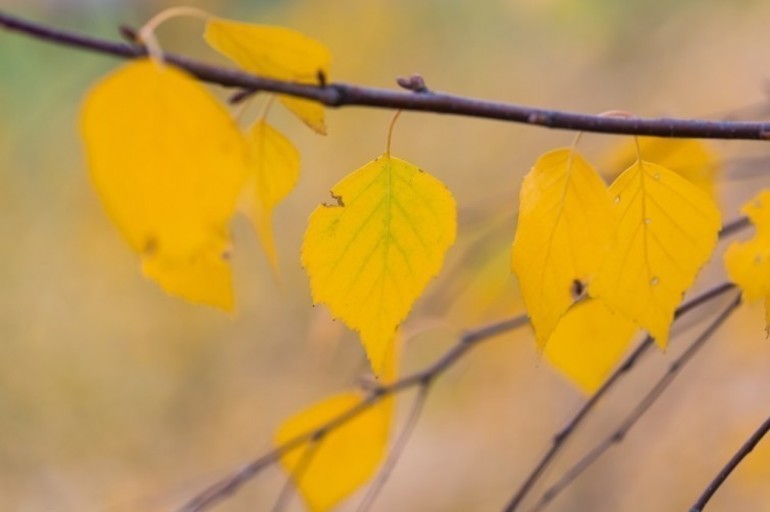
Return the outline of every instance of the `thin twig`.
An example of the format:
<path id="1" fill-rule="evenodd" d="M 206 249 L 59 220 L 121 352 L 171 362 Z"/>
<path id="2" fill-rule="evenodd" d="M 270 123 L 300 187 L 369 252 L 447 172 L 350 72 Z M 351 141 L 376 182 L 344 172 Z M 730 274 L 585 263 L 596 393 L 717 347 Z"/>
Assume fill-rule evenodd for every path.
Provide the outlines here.
<path id="1" fill-rule="evenodd" d="M 543 509 L 576 479 L 614 445 L 621 443 L 629 432 L 660 397 L 681 371 L 742 302 L 739 293 L 734 300 L 718 315 L 677 359 L 671 363 L 666 373 L 662 376 L 629 414 L 621 424 L 619 428 L 599 443 L 575 464 L 552 486 L 545 492 L 532 510 L 532 512 L 537 512 Z"/>
<path id="2" fill-rule="evenodd" d="M 770 416 L 764 422 L 740 448 L 720 471 L 691 508 L 689 512 L 702 512 L 712 497 L 733 471 L 756 446 L 770 430 Z"/>
<path id="3" fill-rule="evenodd" d="M 233 494 L 243 485 L 287 453 L 297 448 L 310 440 L 318 438 L 344 425 L 387 397 L 417 386 L 426 387 L 463 357 L 466 352 L 484 341 L 527 325 L 529 320 L 525 314 L 488 325 L 468 332 L 440 358 L 428 367 L 387 385 L 374 388 L 357 404 L 317 428 L 302 433 L 264 454 L 235 473 L 212 485 L 180 507 L 180 512 L 200 512 L 209 509 Z"/>
<path id="4" fill-rule="evenodd" d="M 514 512 L 519 507 L 550 464 L 552 463 L 567 441 L 589 413 L 598 403 L 603 396 L 615 385 L 616 381 L 631 370 L 644 353 L 652 347 L 654 340 L 648 335 L 618 368 L 587 401 L 559 432 L 553 436 L 551 445 L 527 476 L 515 493 L 505 508 L 505 512 Z M 734 287 L 731 283 L 723 283 L 716 287 L 696 297 L 682 305 L 675 313 L 675 319 L 698 306 L 704 301 L 710 300 L 728 291 Z M 719 235 L 720 239 L 724 238 L 751 225 L 746 217 L 740 217 L 722 226 Z"/>
<path id="5" fill-rule="evenodd" d="M 231 68 L 208 64 L 178 55 L 164 54 L 165 60 L 204 81 L 249 91 L 269 91 L 313 100 L 331 107 L 358 106 L 396 110 L 419 111 L 507 121 L 557 129 L 617 134 L 649 135 L 667 137 L 761 140 L 770 140 L 770 122 L 715 121 L 696 119 L 606 117 L 485 100 L 437 92 L 423 93 L 405 92 L 341 83 L 303 84 L 261 77 Z M 131 59 L 147 55 L 144 48 L 54 28 L 0 11 L 0 27 L 55 44 L 89 50 L 116 57 Z"/>
<path id="6" fill-rule="evenodd" d="M 366 494 L 357 509 L 357 512 L 367 512 L 372 506 L 387 482 L 393 470 L 408 442 L 416 426 L 423 409 L 431 388 L 430 384 L 422 385 L 418 390 L 417 395 L 414 399 L 410 413 L 400 433 L 379 473 L 368 489 Z"/>
<path id="7" fill-rule="evenodd" d="M 518 508 L 548 467 L 563 448 L 567 441 L 604 396 L 619 380 L 633 368 L 641 357 L 654 345 L 653 337 L 647 336 L 591 397 L 584 404 L 562 429 L 553 436 L 551 445 L 534 467 L 512 497 L 504 510 L 508 512 L 514 512 Z M 709 301 L 718 297 L 734 288 L 733 283 L 722 283 L 684 303 L 675 311 L 675 319 Z"/>
<path id="8" fill-rule="evenodd" d="M 287 475 L 286 480 L 270 512 L 283 512 L 290 502 L 292 496 L 296 488 L 299 487 L 302 479 L 314 457 L 318 451 L 323 440 L 323 437 L 309 441 L 304 449 L 299 459 L 292 469 L 291 473 Z"/>

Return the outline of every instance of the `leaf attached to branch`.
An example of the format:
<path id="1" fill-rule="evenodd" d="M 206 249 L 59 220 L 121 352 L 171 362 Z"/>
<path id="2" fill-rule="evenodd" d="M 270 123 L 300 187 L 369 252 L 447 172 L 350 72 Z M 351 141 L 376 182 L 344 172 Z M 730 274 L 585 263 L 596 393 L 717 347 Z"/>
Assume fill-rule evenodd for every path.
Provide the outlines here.
<path id="1" fill-rule="evenodd" d="M 524 179 L 520 194 L 519 220 L 512 252 L 512 267 L 518 278 L 525 303 L 534 328 L 539 349 L 543 348 L 560 319 L 597 272 L 605 255 L 610 248 L 614 226 L 614 213 L 607 189 L 595 169 L 573 148 L 561 148 L 542 155 Z"/>
<path id="2" fill-rule="evenodd" d="M 247 71 L 270 78 L 308 84 L 320 85 L 328 78 L 331 54 L 325 46 L 297 31 L 287 28 L 274 26 L 251 24 L 216 18 L 212 18 L 207 25 L 204 38 L 211 47 L 231 59 Z M 281 102 L 316 132 L 326 134 L 323 105 L 314 101 L 288 96 L 280 96 Z"/>
<path id="3" fill-rule="evenodd" d="M 396 328 L 406 317 L 415 301 L 442 266 L 445 253 L 454 241 L 456 229 L 456 206 L 453 196 L 441 182 L 407 162 L 385 154 L 346 177 L 333 188 L 332 195 L 336 200 L 336 204 L 319 206 L 311 215 L 302 248 L 302 262 L 309 276 L 313 300 L 327 305 L 333 316 L 341 319 L 351 328 L 359 332 L 374 372 L 381 376 L 384 361 L 396 335 Z"/>
<path id="4" fill-rule="evenodd" d="M 617 212 L 618 226 L 615 241 L 596 278 L 589 286 L 590 295 L 603 299 L 611 309 L 635 321 L 652 335 L 660 347 L 665 348 L 676 308 L 679 304 L 685 291 L 691 286 L 700 268 L 709 258 L 715 246 L 720 226 L 720 214 L 714 202 L 700 189 L 672 171 L 651 162 L 639 160 L 616 179 L 609 189 Z"/>

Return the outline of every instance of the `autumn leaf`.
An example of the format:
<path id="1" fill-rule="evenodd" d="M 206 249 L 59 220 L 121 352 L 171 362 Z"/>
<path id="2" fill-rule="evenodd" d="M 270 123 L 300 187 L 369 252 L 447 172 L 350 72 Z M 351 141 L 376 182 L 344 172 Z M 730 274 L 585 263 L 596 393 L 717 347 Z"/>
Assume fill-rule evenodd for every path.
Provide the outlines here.
<path id="1" fill-rule="evenodd" d="M 725 263 L 729 277 L 734 282 L 741 288 L 744 300 L 753 301 L 766 298 L 767 324 L 770 328 L 770 190 L 763 190 L 754 199 L 743 206 L 742 211 L 756 227 L 756 234 L 752 239 L 742 242 L 734 242 L 730 245 L 725 253 Z"/>
<path id="2" fill-rule="evenodd" d="M 614 244 L 595 279 L 589 286 L 589 293 L 594 297 L 602 298 L 611 309 L 633 320 L 646 329 L 661 347 L 665 347 L 675 310 L 681 301 L 683 294 L 692 284 L 699 269 L 709 258 L 715 246 L 720 225 L 720 214 L 714 202 L 701 190 L 677 174 L 659 165 L 640 159 L 623 173 L 609 188 L 619 221 Z"/>
<path id="3" fill-rule="evenodd" d="M 295 187 L 299 178 L 300 164 L 300 156 L 293 144 L 264 120 L 260 120 L 252 126 L 247 135 L 247 142 L 250 149 L 249 166 L 249 177 L 245 186 L 244 209 L 256 231 L 273 270 L 277 271 L 278 265 L 272 222 L 272 213 L 277 204 L 285 198 Z"/>
<path id="4" fill-rule="evenodd" d="M 351 328 L 359 332 L 374 372 L 381 376 L 385 358 L 394 338 L 397 326 L 405 319 L 413 304 L 432 277 L 439 273 L 446 251 L 455 239 L 456 223 L 456 206 L 452 195 L 441 182 L 407 162 L 384 154 L 343 179 L 331 190 L 337 204 L 319 206 L 311 215 L 302 248 L 302 263 L 308 273 L 314 302 L 327 304 L 333 316 L 341 319 Z"/>
<path id="5" fill-rule="evenodd" d="M 633 164 L 637 158 L 637 150 L 640 150 L 646 159 L 675 172 L 695 185 L 709 195 L 712 199 L 716 200 L 716 179 L 722 165 L 716 154 L 704 141 L 696 139 L 665 138 L 653 137 L 637 137 L 638 145 L 633 139 L 625 143 L 615 152 L 609 158 L 608 168 L 616 170 L 615 176 Z"/>
<path id="6" fill-rule="evenodd" d="M 331 55 L 328 49 L 320 43 L 292 29 L 274 26 L 251 24 L 217 18 L 213 18 L 208 21 L 204 37 L 210 46 L 235 62 L 244 69 L 250 72 L 272 78 L 308 84 L 319 84 L 320 76 L 324 80 L 328 77 Z M 314 130 L 322 134 L 326 133 L 323 104 L 308 100 L 287 96 L 280 96 L 281 102 Z"/>
<path id="7" fill-rule="evenodd" d="M 141 58 L 123 67 L 98 83 L 89 93 L 84 104 L 81 125 L 92 181 L 109 215 L 131 247 L 142 256 L 146 274 L 160 283 L 170 293 L 198 302 L 214 304 L 227 309 L 232 307 L 229 264 L 220 257 L 229 244 L 228 223 L 233 214 L 245 177 L 245 150 L 241 134 L 228 113 L 202 85 L 182 71 Z"/>
<path id="8" fill-rule="evenodd" d="M 637 328 L 635 323 L 618 314 L 613 313 L 601 300 L 589 298 L 576 304 L 564 315 L 551 335 L 544 350 L 544 358 L 560 371 L 586 395 L 592 394 L 602 385 L 609 373 L 621 358 Z"/>
<path id="9" fill-rule="evenodd" d="M 231 311 L 234 307 L 234 298 L 231 266 L 227 255 L 228 249 L 224 247 L 214 247 L 196 254 L 189 258 L 180 260 L 171 260 L 156 256 L 144 257 L 142 268 L 144 273 L 147 277 L 156 281 L 168 293 L 182 297 L 192 302 L 218 307 L 226 311 Z"/>
<path id="10" fill-rule="evenodd" d="M 308 441 L 283 455 L 280 460 L 281 464 L 291 476 L 297 489 L 311 511 L 322 512 L 330 510 L 371 478 L 383 460 L 387 448 L 389 432 L 393 414 L 393 399 L 389 397 L 382 400 L 346 423 L 328 431 L 321 439 Z M 282 424 L 275 435 L 275 446 L 280 446 L 298 436 L 318 428 L 355 407 L 364 400 L 359 392 L 347 392 L 330 397 L 300 412 Z"/>
<path id="11" fill-rule="evenodd" d="M 594 168 L 572 148 L 561 148 L 542 155 L 524 179 L 520 193 L 519 220 L 512 252 L 512 267 L 518 278 L 524 300 L 535 331 L 538 346 L 542 349 L 562 316 L 573 303 L 582 288 L 593 278 L 610 246 L 614 223 L 614 214 L 607 190 Z"/>

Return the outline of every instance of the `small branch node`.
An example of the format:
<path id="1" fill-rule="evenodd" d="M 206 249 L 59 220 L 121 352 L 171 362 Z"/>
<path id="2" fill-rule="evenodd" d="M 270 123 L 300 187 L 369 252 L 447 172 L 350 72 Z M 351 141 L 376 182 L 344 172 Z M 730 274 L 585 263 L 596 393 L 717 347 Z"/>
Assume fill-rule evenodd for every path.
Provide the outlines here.
<path id="1" fill-rule="evenodd" d="M 427 86 L 424 79 L 421 75 L 415 73 L 408 77 L 397 77 L 396 81 L 399 86 L 407 90 L 417 93 L 429 93 L 431 92 Z"/>
<path id="2" fill-rule="evenodd" d="M 142 46 L 140 43 L 138 33 L 136 29 L 126 24 L 122 24 L 118 26 L 118 31 L 120 35 L 125 41 L 133 46 Z"/>
<path id="3" fill-rule="evenodd" d="M 237 105 L 252 97 L 256 95 L 259 91 L 255 90 L 243 89 L 232 94 L 227 100 L 230 105 Z"/>
<path id="4" fill-rule="evenodd" d="M 528 115 L 527 120 L 528 124 L 543 125 L 549 125 L 550 116 L 546 113 L 541 111 L 533 111 Z"/>

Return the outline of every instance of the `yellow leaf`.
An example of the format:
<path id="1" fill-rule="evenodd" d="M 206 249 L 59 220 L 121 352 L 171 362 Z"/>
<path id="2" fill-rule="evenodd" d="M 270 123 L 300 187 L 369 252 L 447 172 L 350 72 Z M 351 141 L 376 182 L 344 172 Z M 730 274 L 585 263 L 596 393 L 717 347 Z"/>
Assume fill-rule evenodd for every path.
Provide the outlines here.
<path id="1" fill-rule="evenodd" d="M 575 300 L 582 287 L 592 279 L 610 246 L 614 224 L 614 213 L 607 189 L 593 167 L 571 148 L 561 148 L 542 155 L 524 179 L 520 193 L 519 220 L 512 252 L 512 267 L 518 278 L 525 304 L 535 330 L 538 347 L 543 347 L 562 316 Z"/>
<path id="2" fill-rule="evenodd" d="M 104 79 L 89 92 L 83 108 L 82 129 L 92 181 L 108 213 L 132 248 L 147 258 L 156 258 L 146 272 L 173 293 L 187 297 L 189 290 L 204 287 L 202 283 L 185 283 L 181 276 L 203 276 L 197 269 L 208 260 L 207 251 L 228 246 L 227 225 L 234 212 L 245 177 L 245 150 L 241 134 L 227 112 L 203 86 L 184 72 L 140 58 Z M 218 292 L 211 294 L 221 299 L 200 299 L 204 302 L 226 303 Z M 164 277 L 162 271 L 171 273 Z"/>
<path id="3" fill-rule="evenodd" d="M 247 137 L 251 151 L 249 170 L 250 176 L 245 189 L 245 203 L 246 211 L 257 233 L 271 265 L 276 272 L 278 268 L 278 261 L 275 245 L 272 223 L 272 213 L 276 205 L 286 197 L 295 187 L 299 178 L 300 160 L 299 154 L 291 142 L 262 119 L 251 127 Z"/>
<path id="4" fill-rule="evenodd" d="M 721 163 L 716 155 L 704 141 L 695 139 L 662 138 L 654 137 L 637 137 L 639 147 L 646 160 L 654 162 L 677 173 L 707 193 L 712 199 L 716 199 L 715 182 L 721 167 Z M 637 146 L 631 139 L 610 157 L 608 167 L 616 170 L 617 174 L 631 166 L 637 160 Z"/>
<path id="5" fill-rule="evenodd" d="M 386 398 L 343 425 L 330 431 L 318 441 L 306 442 L 281 457 L 281 464 L 290 475 L 310 510 L 314 512 L 323 512 L 331 509 L 371 478 L 385 456 L 393 410 L 393 398 Z M 315 429 L 355 407 L 363 399 L 359 393 L 349 392 L 330 397 L 306 409 L 283 423 L 275 434 L 275 443 L 279 446 L 304 433 Z"/>
<path id="6" fill-rule="evenodd" d="M 639 161 L 628 169 L 611 185 L 610 190 L 618 217 L 618 226 L 615 241 L 598 274 L 588 289 L 592 296 L 604 299 L 611 309 L 635 321 L 649 332 L 661 347 L 666 347 L 671 321 L 684 293 L 692 284 L 699 269 L 709 258 L 715 246 L 720 225 L 720 214 L 714 202 L 701 190 L 674 172 L 651 162 Z"/>
<path id="7" fill-rule="evenodd" d="M 452 195 L 441 182 L 409 163 L 386 154 L 367 164 L 344 179 L 333 188 L 331 195 L 337 199 L 337 204 L 319 206 L 311 215 L 302 248 L 302 262 L 309 276 L 314 302 L 327 304 L 333 316 L 341 319 L 351 328 L 359 332 L 374 372 L 381 377 L 385 357 L 395 335 L 397 326 L 404 320 L 412 306 L 431 278 L 437 275 L 443 263 L 445 253 L 454 240 L 456 228 L 456 206 Z"/>
<path id="8" fill-rule="evenodd" d="M 756 227 L 756 234 L 752 239 L 742 242 L 734 242 L 730 245 L 725 253 L 725 264 L 730 279 L 740 287 L 745 300 L 752 301 L 770 296 L 770 190 L 763 190 L 754 199 L 743 206 L 742 211 Z"/>
<path id="9" fill-rule="evenodd" d="M 234 300 L 231 268 L 226 250 L 220 247 L 214 247 L 213 250 L 207 250 L 188 259 L 182 260 L 169 260 L 156 256 L 149 256 L 144 258 L 142 267 L 145 275 L 159 283 L 164 290 L 171 294 L 185 299 L 191 302 L 218 307 L 226 311 L 232 311 L 234 307 Z"/>
<path id="10" fill-rule="evenodd" d="M 282 27 L 252 24 L 214 18 L 208 22 L 204 37 L 211 47 L 234 61 L 247 71 L 267 77 L 309 84 L 319 84 L 319 74 L 328 77 L 331 55 L 328 49 L 320 43 L 296 31 Z M 326 134 L 323 105 L 309 100 L 284 96 L 280 96 L 281 101 L 301 119 L 318 133 Z"/>
<path id="11" fill-rule="evenodd" d="M 637 327 L 633 322 L 609 310 L 600 299 L 587 299 L 576 304 L 565 314 L 550 337 L 544 351 L 544 357 L 554 366 L 567 376 L 583 393 L 590 395 L 600 387 L 611 370 L 623 355 Z"/>

